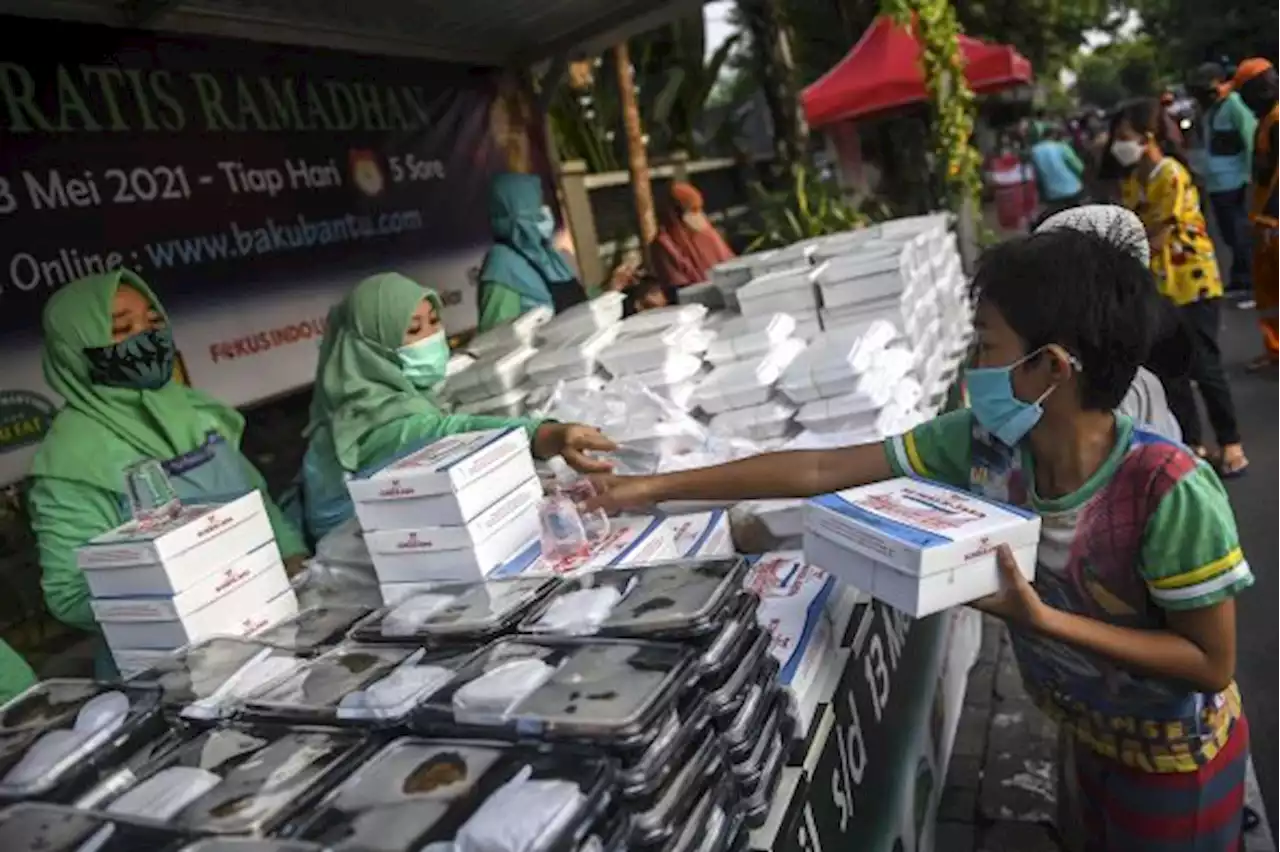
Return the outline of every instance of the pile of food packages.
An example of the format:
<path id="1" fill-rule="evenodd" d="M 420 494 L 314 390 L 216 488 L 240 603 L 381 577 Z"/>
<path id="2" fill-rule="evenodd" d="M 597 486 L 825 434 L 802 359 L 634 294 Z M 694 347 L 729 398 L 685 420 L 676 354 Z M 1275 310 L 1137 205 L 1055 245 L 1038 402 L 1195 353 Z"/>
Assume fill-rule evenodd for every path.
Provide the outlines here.
<path id="1" fill-rule="evenodd" d="M 289 585 L 258 495 L 126 525 L 87 544 L 78 555 L 122 681 L 43 680 L 0 710 L 0 850 L 114 850 L 456 852 L 723 852 L 748 848 L 749 832 L 767 820 L 778 778 L 809 737 L 819 671 L 864 593 L 812 566 L 801 549 L 800 501 L 666 508 L 667 512 L 614 518 L 575 512 L 584 480 L 534 461 L 525 429 L 511 428 L 449 436 L 348 482 L 356 516 L 324 539 L 307 574 Z M 682 304 L 622 318 L 622 298 L 609 293 L 554 317 L 536 311 L 475 340 L 447 381 L 444 396 L 460 411 L 532 415 L 596 424 L 621 446 L 615 460 L 620 472 L 666 472 L 777 448 L 866 443 L 903 430 L 938 411 L 972 329 L 966 284 L 945 218 L 928 215 L 722 263 Z M 735 553 L 729 522 L 744 512 L 762 520 L 776 537 L 773 551 L 749 558 Z"/>

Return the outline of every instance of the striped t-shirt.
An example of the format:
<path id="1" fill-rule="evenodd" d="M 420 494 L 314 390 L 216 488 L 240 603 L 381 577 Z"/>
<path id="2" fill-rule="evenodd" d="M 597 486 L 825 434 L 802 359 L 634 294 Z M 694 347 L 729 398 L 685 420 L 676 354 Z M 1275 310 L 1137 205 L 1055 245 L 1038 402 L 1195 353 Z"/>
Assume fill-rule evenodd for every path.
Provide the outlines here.
<path id="1" fill-rule="evenodd" d="M 1028 447 L 1008 448 L 985 432 L 966 409 L 939 417 L 885 443 L 894 472 L 934 479 L 1037 512 L 1043 518 L 1035 586 L 1044 601 L 1055 608 L 1136 629 L 1163 629 L 1166 611 L 1204 608 L 1231 598 L 1253 583 L 1253 576 L 1242 554 L 1228 497 L 1213 470 L 1182 446 L 1136 427 L 1128 417 L 1117 415 L 1117 443 L 1104 463 L 1078 491 L 1060 498 L 1040 499 L 1034 492 L 1033 460 Z M 1042 709 L 1073 730 L 1079 740 L 1103 755 L 1148 772 L 1190 772 L 1213 759 L 1240 715 L 1240 695 L 1234 684 L 1219 694 L 1189 691 L 1185 684 L 1124 670 L 1106 658 L 1022 631 L 1012 631 L 1013 644 L 1026 687 Z"/>

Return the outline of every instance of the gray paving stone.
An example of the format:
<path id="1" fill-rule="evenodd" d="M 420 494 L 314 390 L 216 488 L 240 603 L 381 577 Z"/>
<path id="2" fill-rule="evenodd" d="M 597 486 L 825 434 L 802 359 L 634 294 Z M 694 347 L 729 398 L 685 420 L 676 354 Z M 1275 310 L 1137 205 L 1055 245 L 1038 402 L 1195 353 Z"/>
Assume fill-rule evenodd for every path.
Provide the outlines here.
<path id="1" fill-rule="evenodd" d="M 982 708 L 990 707 L 994 694 L 996 667 L 995 662 L 984 662 L 980 661 L 971 669 L 968 679 L 964 702 L 967 707 Z"/>
<path id="2" fill-rule="evenodd" d="M 934 836 L 934 852 L 975 852 L 976 830 L 972 824 L 938 821 L 935 827 Z"/>
<path id="3" fill-rule="evenodd" d="M 967 788 L 955 786 L 946 786 L 943 791 L 939 804 L 936 819 L 941 822 L 961 822 L 974 823 L 978 815 L 978 788 Z"/>
<path id="4" fill-rule="evenodd" d="M 953 755 L 949 763 L 946 785 L 976 790 L 980 787 L 983 773 L 984 756 Z"/>
<path id="5" fill-rule="evenodd" d="M 989 719 L 986 713 L 962 713 L 959 720 L 955 743 L 952 753 L 953 760 L 959 757 L 970 757 L 982 759 L 987 751 L 987 739 Z"/>
<path id="6" fill-rule="evenodd" d="M 1060 852 L 1060 848 L 1051 830 L 1046 826 L 1034 824 L 1013 822 L 1001 822 L 993 825 L 984 832 L 976 847 L 975 852 Z"/>

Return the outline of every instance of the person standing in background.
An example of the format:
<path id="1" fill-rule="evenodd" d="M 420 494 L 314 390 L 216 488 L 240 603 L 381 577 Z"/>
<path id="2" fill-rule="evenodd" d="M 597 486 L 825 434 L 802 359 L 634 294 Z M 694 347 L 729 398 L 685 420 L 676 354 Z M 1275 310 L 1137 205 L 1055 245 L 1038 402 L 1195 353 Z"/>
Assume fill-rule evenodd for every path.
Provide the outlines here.
<path id="1" fill-rule="evenodd" d="M 1226 73 L 1220 64 L 1209 62 L 1200 66 L 1189 76 L 1188 89 L 1202 109 L 1203 181 L 1219 229 L 1232 254 L 1232 262 L 1227 284 L 1230 290 L 1244 293 L 1251 290 L 1249 262 L 1248 231 L 1244 221 L 1247 208 L 1245 195 L 1250 176 L 1253 142 L 1257 120 L 1238 95 L 1230 87 Z"/>
<path id="2" fill-rule="evenodd" d="M 1253 227 L 1253 276 L 1254 296 L 1264 343 L 1264 353 L 1248 365 L 1252 371 L 1274 368 L 1280 360 L 1277 311 L 1280 307 L 1278 290 L 1280 242 L 1277 232 L 1280 213 L 1277 208 L 1277 171 L 1280 152 L 1280 129 L 1278 125 L 1277 76 L 1274 64 L 1263 58 L 1252 58 L 1240 63 L 1232 85 L 1240 97 L 1259 121 L 1255 137 L 1249 214 Z"/>
<path id="3" fill-rule="evenodd" d="M 1046 134 L 1031 147 L 1030 158 L 1035 174 L 1046 217 L 1065 209 L 1079 205 L 1083 200 L 1083 183 L 1084 165 L 1071 146 L 1062 140 L 1059 129 L 1047 125 Z"/>
<path id="4" fill-rule="evenodd" d="M 1222 367 L 1219 343 L 1219 307 L 1223 293 L 1221 275 L 1202 211 L 1198 192 L 1185 165 L 1162 151 L 1160 105 L 1153 99 L 1139 99 L 1123 104 L 1114 116 L 1111 131 L 1111 155 L 1125 173 L 1120 187 L 1124 205 L 1138 214 L 1146 230 L 1151 250 L 1151 267 L 1160 293 L 1176 305 L 1184 324 L 1191 330 L 1194 343 L 1190 377 L 1167 382 L 1166 391 L 1188 446 L 1200 456 L 1208 457 L 1190 381 L 1198 387 L 1219 444 L 1218 473 L 1225 478 L 1242 475 L 1249 466 L 1240 439 L 1231 391 Z"/>
<path id="5" fill-rule="evenodd" d="M 651 250 L 656 274 L 661 282 L 676 288 L 701 283 L 708 280 L 710 268 L 736 256 L 705 214 L 703 196 L 692 184 L 677 181 L 671 185 L 670 196 L 661 213 L 660 229 Z"/>

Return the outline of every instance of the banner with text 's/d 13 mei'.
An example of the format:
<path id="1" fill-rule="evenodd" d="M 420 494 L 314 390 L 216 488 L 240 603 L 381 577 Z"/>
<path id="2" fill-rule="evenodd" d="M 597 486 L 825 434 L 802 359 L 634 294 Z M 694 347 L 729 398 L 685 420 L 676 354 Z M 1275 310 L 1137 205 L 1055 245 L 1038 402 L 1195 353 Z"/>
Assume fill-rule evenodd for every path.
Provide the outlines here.
<path id="1" fill-rule="evenodd" d="M 548 174 L 533 117 L 511 108 L 510 83 L 492 69 L 222 39 L 168 35 L 53 21 L 0 17 L 6 35 L 0 58 L 0 353 L 10 358 L 0 391 L 46 394 L 38 369 L 38 318 L 49 293 L 70 280 L 113 266 L 131 267 L 152 284 L 169 310 L 192 383 L 238 405 L 309 383 L 325 315 L 332 302 L 365 275 L 395 269 L 439 290 L 446 304 L 446 322 L 456 332 L 474 324 L 474 270 L 489 242 L 487 191 L 493 174 L 512 167 Z M 0 410 L 0 452 L 30 443 L 30 435 L 5 442 L 5 413 Z"/>

